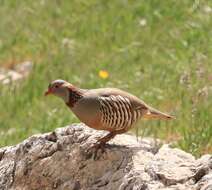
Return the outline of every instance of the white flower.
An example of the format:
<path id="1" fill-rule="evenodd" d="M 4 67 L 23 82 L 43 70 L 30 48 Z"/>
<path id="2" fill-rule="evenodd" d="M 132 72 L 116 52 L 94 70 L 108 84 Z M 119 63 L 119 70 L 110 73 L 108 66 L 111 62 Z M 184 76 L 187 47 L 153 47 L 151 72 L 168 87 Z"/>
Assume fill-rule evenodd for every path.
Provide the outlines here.
<path id="1" fill-rule="evenodd" d="M 205 13 L 212 13 L 212 8 L 209 6 L 205 6 L 203 10 L 204 10 Z"/>
<path id="2" fill-rule="evenodd" d="M 148 21 L 144 18 L 140 20 L 139 23 L 140 26 L 146 26 L 147 22 Z"/>

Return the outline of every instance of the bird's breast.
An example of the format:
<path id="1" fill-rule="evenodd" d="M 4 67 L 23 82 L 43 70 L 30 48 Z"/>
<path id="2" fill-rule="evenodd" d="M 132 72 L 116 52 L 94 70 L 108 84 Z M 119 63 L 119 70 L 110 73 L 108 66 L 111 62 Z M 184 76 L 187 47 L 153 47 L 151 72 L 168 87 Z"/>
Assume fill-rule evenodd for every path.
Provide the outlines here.
<path id="1" fill-rule="evenodd" d="M 106 130 L 106 129 L 101 123 L 101 115 L 100 111 L 99 104 L 97 101 L 90 99 L 84 99 L 78 103 L 73 107 L 71 109 L 76 116 L 77 116 L 79 120 L 87 125 L 92 128 L 99 130 Z"/>

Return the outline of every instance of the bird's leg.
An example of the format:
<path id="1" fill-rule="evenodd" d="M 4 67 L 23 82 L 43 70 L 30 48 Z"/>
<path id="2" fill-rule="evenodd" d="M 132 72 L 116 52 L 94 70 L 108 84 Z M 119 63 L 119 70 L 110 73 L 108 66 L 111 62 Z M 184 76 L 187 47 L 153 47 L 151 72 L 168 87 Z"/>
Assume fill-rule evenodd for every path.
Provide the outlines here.
<path id="1" fill-rule="evenodd" d="M 110 140 L 115 137 L 116 133 L 112 132 L 109 133 L 105 136 L 97 140 L 97 144 L 98 143 L 103 145 Z"/>
<path id="2" fill-rule="evenodd" d="M 91 147 L 89 148 L 91 149 L 96 148 L 94 149 L 99 149 L 99 148 L 103 149 L 103 147 L 106 143 L 107 142 L 110 140 L 115 137 L 116 133 L 112 132 L 109 133 L 103 137 L 97 140 L 97 142 Z"/>
<path id="3" fill-rule="evenodd" d="M 97 140 L 97 142 L 91 146 L 88 150 L 95 149 L 96 149 L 96 151 L 99 149 L 101 149 L 103 153 L 104 151 L 104 145 L 109 141 L 114 138 L 117 134 L 121 134 L 126 132 L 127 131 L 129 130 L 127 129 L 121 129 L 121 130 L 110 132 L 108 134 L 101 138 Z"/>
<path id="4" fill-rule="evenodd" d="M 109 133 L 103 137 L 97 140 L 97 142 L 90 147 L 88 148 L 86 152 L 88 153 L 92 153 L 94 156 L 94 160 L 98 159 L 99 155 L 98 157 L 99 154 L 98 153 L 100 149 L 102 154 L 103 153 L 105 152 L 105 148 L 104 150 L 105 146 L 104 145 L 110 140 L 115 137 L 116 133 L 112 132 Z"/>

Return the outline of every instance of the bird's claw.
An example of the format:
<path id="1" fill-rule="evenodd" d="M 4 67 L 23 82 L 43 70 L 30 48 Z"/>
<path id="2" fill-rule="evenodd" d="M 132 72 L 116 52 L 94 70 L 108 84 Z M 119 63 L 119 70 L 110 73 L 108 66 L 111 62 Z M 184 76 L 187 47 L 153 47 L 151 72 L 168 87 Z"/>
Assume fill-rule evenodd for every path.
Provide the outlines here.
<path id="1" fill-rule="evenodd" d="M 98 159 L 99 155 L 100 154 L 105 153 L 105 143 L 102 143 L 97 141 L 97 142 L 89 147 L 86 152 L 92 154 L 94 156 L 94 160 Z"/>
<path id="2" fill-rule="evenodd" d="M 91 149 L 98 151 L 100 149 L 103 151 L 105 148 L 105 143 L 102 143 L 97 141 L 97 142 L 90 147 L 89 148 L 88 150 L 93 150 Z"/>

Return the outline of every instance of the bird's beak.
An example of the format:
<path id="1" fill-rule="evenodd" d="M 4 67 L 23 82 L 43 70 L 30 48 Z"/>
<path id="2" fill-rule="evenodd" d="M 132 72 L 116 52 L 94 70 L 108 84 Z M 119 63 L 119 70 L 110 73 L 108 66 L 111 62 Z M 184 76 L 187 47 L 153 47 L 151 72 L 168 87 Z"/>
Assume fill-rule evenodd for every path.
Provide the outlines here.
<path id="1" fill-rule="evenodd" d="M 51 90 L 52 89 L 48 89 L 45 93 L 44 95 L 46 96 L 52 93 Z"/>

